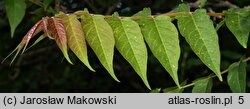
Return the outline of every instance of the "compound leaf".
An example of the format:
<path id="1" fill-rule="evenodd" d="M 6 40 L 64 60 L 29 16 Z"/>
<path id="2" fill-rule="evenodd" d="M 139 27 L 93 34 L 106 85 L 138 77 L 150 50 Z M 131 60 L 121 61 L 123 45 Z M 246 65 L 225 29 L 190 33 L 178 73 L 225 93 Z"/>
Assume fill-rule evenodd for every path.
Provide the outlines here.
<path id="1" fill-rule="evenodd" d="M 62 13 L 57 16 L 62 19 L 65 27 L 66 29 L 68 44 L 69 47 L 80 60 L 91 70 L 94 71 L 94 70 L 90 65 L 88 60 L 87 51 L 87 45 L 85 40 L 85 36 L 83 32 L 83 30 L 81 24 L 77 18 L 76 15 L 72 14 L 68 15 Z"/>
<path id="2" fill-rule="evenodd" d="M 25 0 L 5 0 L 6 4 L 6 10 L 10 25 L 11 29 L 11 37 L 15 36 L 14 35 L 15 30 L 16 28 L 21 22 L 25 14 L 26 7 Z"/>
<path id="3" fill-rule="evenodd" d="M 203 79 L 199 79 L 194 82 L 195 84 L 192 90 L 192 93 L 210 93 L 212 89 L 213 83 L 212 79 L 210 78 L 205 78 Z"/>
<path id="4" fill-rule="evenodd" d="M 114 32 L 115 40 L 115 45 L 118 50 L 121 54 L 131 65 L 137 73 L 141 78 L 146 86 L 150 89 L 150 87 L 147 78 L 147 57 L 148 59 L 147 49 L 143 39 L 142 33 L 141 33 L 139 25 L 134 21 L 130 18 L 127 18 L 119 19 L 118 14 L 114 14 L 112 19 L 109 19 L 107 20 Z"/>
<path id="5" fill-rule="evenodd" d="M 174 80 L 178 87 L 179 85 L 178 76 L 177 72 L 178 66 L 178 62 L 180 55 L 180 50 L 179 41 L 178 32 L 175 26 L 171 21 L 171 18 L 167 16 L 158 16 L 154 18 L 147 16 L 143 17 L 138 21 L 138 22 L 141 28 L 141 30 L 146 41 L 149 47 L 153 54 L 159 61 L 168 72 Z"/>
<path id="6" fill-rule="evenodd" d="M 247 66 L 246 62 L 237 62 L 239 63 L 234 63 L 231 65 L 230 65 L 228 69 L 229 69 L 228 75 L 227 78 L 228 84 L 233 93 L 244 93 L 246 90 L 246 66 Z"/>
<path id="7" fill-rule="evenodd" d="M 229 9 L 229 10 L 225 12 L 225 19 L 226 25 L 229 29 L 234 35 L 240 44 L 245 48 L 247 48 L 247 44 L 250 30 L 249 27 L 250 29 L 250 10 L 247 8 L 243 8 L 245 9 Z"/>
<path id="8" fill-rule="evenodd" d="M 109 73 L 115 80 L 119 82 L 119 81 L 115 75 L 113 68 L 113 60 L 115 41 L 112 29 L 108 23 L 104 20 L 104 16 L 100 15 L 90 15 L 85 9 L 84 14 L 81 18 L 82 25 L 84 32 L 86 36 L 86 40 L 97 56 L 101 63 Z"/>
<path id="9" fill-rule="evenodd" d="M 222 81 L 222 77 L 220 71 L 220 53 L 218 40 L 218 36 L 211 20 L 204 9 L 198 9 L 192 14 L 187 14 L 181 15 L 177 17 L 178 21 L 178 27 L 182 35 L 186 40 L 189 44 L 196 55 L 200 58 L 202 62 L 216 74 L 221 81 Z"/>

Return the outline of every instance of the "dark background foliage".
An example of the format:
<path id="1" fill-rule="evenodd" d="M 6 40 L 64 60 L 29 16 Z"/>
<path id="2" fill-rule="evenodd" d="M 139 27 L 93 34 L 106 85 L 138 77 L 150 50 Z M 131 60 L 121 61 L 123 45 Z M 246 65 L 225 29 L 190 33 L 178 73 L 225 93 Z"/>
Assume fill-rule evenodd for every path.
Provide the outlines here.
<path id="1" fill-rule="evenodd" d="M 61 52 L 57 47 L 54 41 L 50 40 L 43 40 L 43 41 L 31 49 L 21 56 L 17 58 L 15 62 L 10 67 L 10 59 L 0 65 L 0 92 L 149 92 L 139 77 L 132 68 L 119 53 L 116 49 L 115 51 L 114 62 L 114 69 L 116 74 L 122 83 L 118 83 L 113 80 L 100 63 L 92 50 L 88 47 L 88 52 L 90 63 L 97 72 L 92 72 L 89 70 L 70 52 L 70 56 L 75 65 L 71 65 L 63 59 L 63 56 Z M 178 0 L 54 0 L 46 7 L 42 6 L 43 0 L 26 0 L 27 7 L 25 17 L 17 29 L 13 38 L 10 37 L 10 28 L 6 14 L 5 7 L 5 1 L 1 0 L 0 5 L 0 60 L 3 60 L 18 44 L 29 29 L 40 19 L 45 16 L 53 16 L 56 12 L 61 11 L 69 13 L 86 8 L 88 8 L 91 13 L 109 15 L 116 11 L 120 13 L 123 16 L 130 16 L 141 10 L 145 7 L 151 7 L 153 14 L 159 14 L 169 12 L 175 8 L 182 1 Z M 211 72 L 198 58 L 192 51 L 189 46 L 180 35 L 181 57 L 179 63 L 179 75 L 180 81 L 188 80 L 188 84 L 197 78 L 209 75 Z M 235 38 L 225 26 L 223 26 L 218 30 L 220 44 L 221 56 L 221 70 L 225 69 L 232 63 L 237 61 L 244 56 L 249 56 L 249 49 L 248 51 L 242 48 L 238 43 Z M 148 66 L 148 78 L 152 88 L 165 88 L 175 86 L 173 81 L 161 65 L 148 49 L 149 53 Z M 230 4 L 226 4 L 227 1 L 217 0 L 209 0 L 205 7 L 209 12 L 222 12 L 222 11 L 234 6 L 242 7 L 250 5 L 250 0 L 229 0 Z M 220 82 L 215 77 L 212 92 L 231 92 L 225 78 L 224 82 Z M 195 0 L 183 0 L 188 3 L 189 3 L 193 10 L 198 8 Z M 247 73 L 247 92 L 249 92 L 250 83 L 249 76 Z M 220 21 L 223 19 L 216 18 L 212 18 L 215 23 Z M 190 92 L 191 88 L 187 88 L 184 92 Z M 246 71 L 250 71 L 249 65 Z"/>

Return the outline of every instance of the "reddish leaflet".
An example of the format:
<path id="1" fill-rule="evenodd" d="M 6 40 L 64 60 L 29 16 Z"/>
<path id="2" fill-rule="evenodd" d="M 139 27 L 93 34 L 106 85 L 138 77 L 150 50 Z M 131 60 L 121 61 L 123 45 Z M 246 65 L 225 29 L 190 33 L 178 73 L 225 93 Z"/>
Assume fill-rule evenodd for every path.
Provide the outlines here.
<path id="1" fill-rule="evenodd" d="M 61 19 L 53 17 L 52 17 L 48 19 L 48 25 L 49 25 L 52 36 L 55 40 L 58 46 L 61 50 L 62 51 L 64 56 L 67 60 L 68 62 L 72 64 L 72 63 L 69 58 L 67 51 L 67 39 L 66 32 L 65 28 Z"/>
<path id="2" fill-rule="evenodd" d="M 11 64 L 12 64 L 16 57 L 23 48 L 22 54 L 24 52 L 28 44 L 31 39 L 32 38 L 40 32 L 43 31 L 45 36 L 47 36 L 51 39 L 55 39 L 57 44 L 63 53 L 68 62 L 72 64 L 72 63 L 69 58 L 67 52 L 67 46 L 66 31 L 61 19 L 52 17 L 50 18 L 46 17 L 36 23 L 27 33 L 23 38 L 22 40 L 16 48 L 1 62 L 3 62 L 16 51 L 17 51 L 14 57 L 11 62 Z M 52 33 L 52 37 L 51 35 Z"/>

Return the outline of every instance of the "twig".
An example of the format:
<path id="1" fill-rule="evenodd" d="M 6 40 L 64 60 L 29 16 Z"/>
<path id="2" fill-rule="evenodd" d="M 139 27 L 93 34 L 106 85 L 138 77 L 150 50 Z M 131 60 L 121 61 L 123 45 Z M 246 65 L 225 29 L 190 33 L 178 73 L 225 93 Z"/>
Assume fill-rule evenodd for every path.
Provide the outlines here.
<path id="1" fill-rule="evenodd" d="M 206 5 L 212 5 L 216 7 L 221 7 L 236 8 L 240 8 L 236 5 L 231 3 L 232 2 L 226 1 L 221 0 L 217 3 L 206 2 Z M 196 0 L 198 1 L 192 3 L 188 3 L 189 6 L 193 8 L 200 8 L 200 4 L 201 4 L 200 0 Z"/>
<path id="2" fill-rule="evenodd" d="M 116 8 L 117 4 L 115 4 L 110 7 L 108 9 L 105 14 L 108 15 L 112 13 Z"/>
<path id="3" fill-rule="evenodd" d="M 149 16 L 151 18 L 161 15 L 173 17 L 184 14 L 191 14 L 194 12 L 177 12 L 173 13 L 168 13 L 155 15 Z M 207 15 L 215 17 L 219 17 L 224 16 L 224 13 L 207 13 Z M 84 13 L 83 11 L 77 11 L 73 13 L 70 14 L 74 14 L 79 17 L 85 14 Z M 140 16 L 132 16 L 131 19 L 135 20 L 139 20 L 140 18 Z M 110 19 L 113 17 L 111 15 L 107 15 L 106 14 L 105 19 Z M 123 18 L 126 16 L 119 16 L 119 18 Z M 90 14 L 93 15 L 95 14 Z"/>
<path id="4" fill-rule="evenodd" d="M 197 2 L 192 3 L 188 3 L 189 6 L 193 8 L 199 8 L 201 3 L 200 0 L 195 1 Z"/>
<path id="5" fill-rule="evenodd" d="M 216 7 L 222 7 L 235 8 L 240 8 L 236 5 L 231 3 L 232 2 L 226 1 L 218 1 L 220 2 L 215 4 L 213 3 L 209 3 L 209 2 L 206 4 L 210 4 Z"/>
<path id="6" fill-rule="evenodd" d="M 181 85 L 181 89 L 183 89 L 189 87 L 196 85 L 195 84 L 193 81 L 192 83 L 182 86 Z M 222 74 L 220 75 L 226 74 L 229 70 L 230 69 L 226 69 L 220 73 Z M 250 56 L 246 58 L 242 61 L 245 62 L 250 61 Z M 210 75 L 206 77 L 208 79 L 216 77 L 216 75 L 211 75 L 213 76 Z"/>

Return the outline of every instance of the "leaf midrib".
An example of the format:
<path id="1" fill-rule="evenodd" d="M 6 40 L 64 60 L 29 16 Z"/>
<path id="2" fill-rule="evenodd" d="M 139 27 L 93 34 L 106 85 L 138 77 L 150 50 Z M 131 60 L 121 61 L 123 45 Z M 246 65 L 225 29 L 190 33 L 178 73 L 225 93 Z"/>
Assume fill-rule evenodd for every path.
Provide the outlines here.
<path id="1" fill-rule="evenodd" d="M 207 94 L 209 86 L 210 78 L 206 80 L 206 82 L 207 80 L 206 85 L 205 91 Z"/>
<path id="2" fill-rule="evenodd" d="M 243 87 L 240 82 L 240 78 L 239 80 L 240 76 L 240 73 L 243 73 L 239 71 L 241 70 L 241 65 L 240 67 L 241 63 L 238 64 L 238 65 L 237 72 L 238 70 L 237 77 L 237 82 L 239 85 L 240 91 L 242 91 Z"/>
<path id="3" fill-rule="evenodd" d="M 132 53 L 134 56 L 135 57 L 135 53 L 133 49 L 131 48 L 133 48 L 130 42 L 128 36 L 127 38 L 128 34 L 127 31 L 125 31 L 124 25 L 121 19 L 119 19 L 119 21 L 122 27 L 122 29 L 126 36 L 126 38 L 128 41 L 129 45 L 132 50 Z M 139 67 L 140 72 L 142 72 L 142 69 L 141 68 L 139 62 L 138 64 L 138 60 L 139 59 L 135 58 L 136 62 L 136 63 Z M 144 74 L 143 76 L 145 76 Z M 144 73 L 142 73 L 142 74 L 143 74 Z"/>
<path id="4" fill-rule="evenodd" d="M 94 16 L 90 16 L 90 20 L 91 19 L 94 26 L 94 30 L 96 31 L 98 40 L 100 43 L 101 49 L 103 52 L 104 56 L 102 56 L 106 59 L 104 60 L 107 60 L 106 53 L 103 46 L 102 41 L 100 37 L 99 30 L 98 32 L 97 26 L 95 22 Z M 109 64 L 105 61 L 104 62 L 108 65 L 106 66 L 110 69 L 107 70 L 110 70 L 111 69 Z"/>
<path id="5" fill-rule="evenodd" d="M 157 33 L 160 37 L 159 36 L 161 44 L 164 45 L 163 41 L 162 36 L 159 31 L 158 25 L 155 20 L 157 19 L 153 18 L 154 25 L 155 29 L 156 27 Z M 166 54 L 166 50 L 167 51 L 165 46 L 163 46 L 164 50 L 164 52 L 167 56 L 169 64 L 170 64 L 169 58 L 170 59 L 168 55 Z M 172 75 L 173 73 L 174 75 L 174 71 L 171 65 L 170 66 Z"/>
<path id="6" fill-rule="evenodd" d="M 55 32 L 56 36 L 56 40 L 59 40 L 59 44 L 62 45 L 64 45 L 60 42 L 62 41 L 60 37 L 59 36 L 60 30 L 59 30 L 57 25 L 56 24 L 56 19 L 54 18 L 52 18 L 53 22 L 53 26 L 55 27 L 56 33 Z M 64 53 L 64 50 L 63 51 Z"/>
<path id="7" fill-rule="evenodd" d="M 76 35 L 77 35 L 77 33 L 73 32 L 73 30 L 75 30 L 76 28 L 73 27 L 77 27 L 72 24 L 73 21 L 72 22 L 70 21 L 70 16 L 67 16 L 68 19 L 68 21 L 71 28 L 70 29 L 71 29 L 71 32 L 73 34 L 73 38 L 75 40 L 76 44 L 77 47 L 80 48 L 77 51 L 80 52 L 81 56 L 84 55 L 83 51 L 81 49 L 80 45 L 79 45 L 79 41 L 78 41 L 79 39 L 77 40 Z M 74 20 L 74 19 L 73 19 Z M 68 36 L 69 37 L 69 36 Z"/>
<path id="8" fill-rule="evenodd" d="M 209 58 L 209 59 L 213 64 L 212 63 L 213 69 L 214 67 L 217 71 L 218 70 L 214 65 L 214 63 L 211 59 L 211 57 L 208 50 L 204 40 L 203 37 L 200 37 L 201 41 L 202 39 L 203 47 L 204 45 L 207 52 L 208 52 Z M 202 35 L 196 23 L 195 22 L 194 15 L 190 15 L 192 19 L 192 21 L 195 27 L 198 32 L 199 36 L 203 36 Z M 199 40 L 198 38 L 197 42 Z M 202 50 L 202 46 L 201 49 L 200 50 Z M 218 73 L 218 71 L 215 72 Z M 192 36 L 187 36 L 190 37 Z M 197 51 L 199 52 L 201 51 Z"/>

